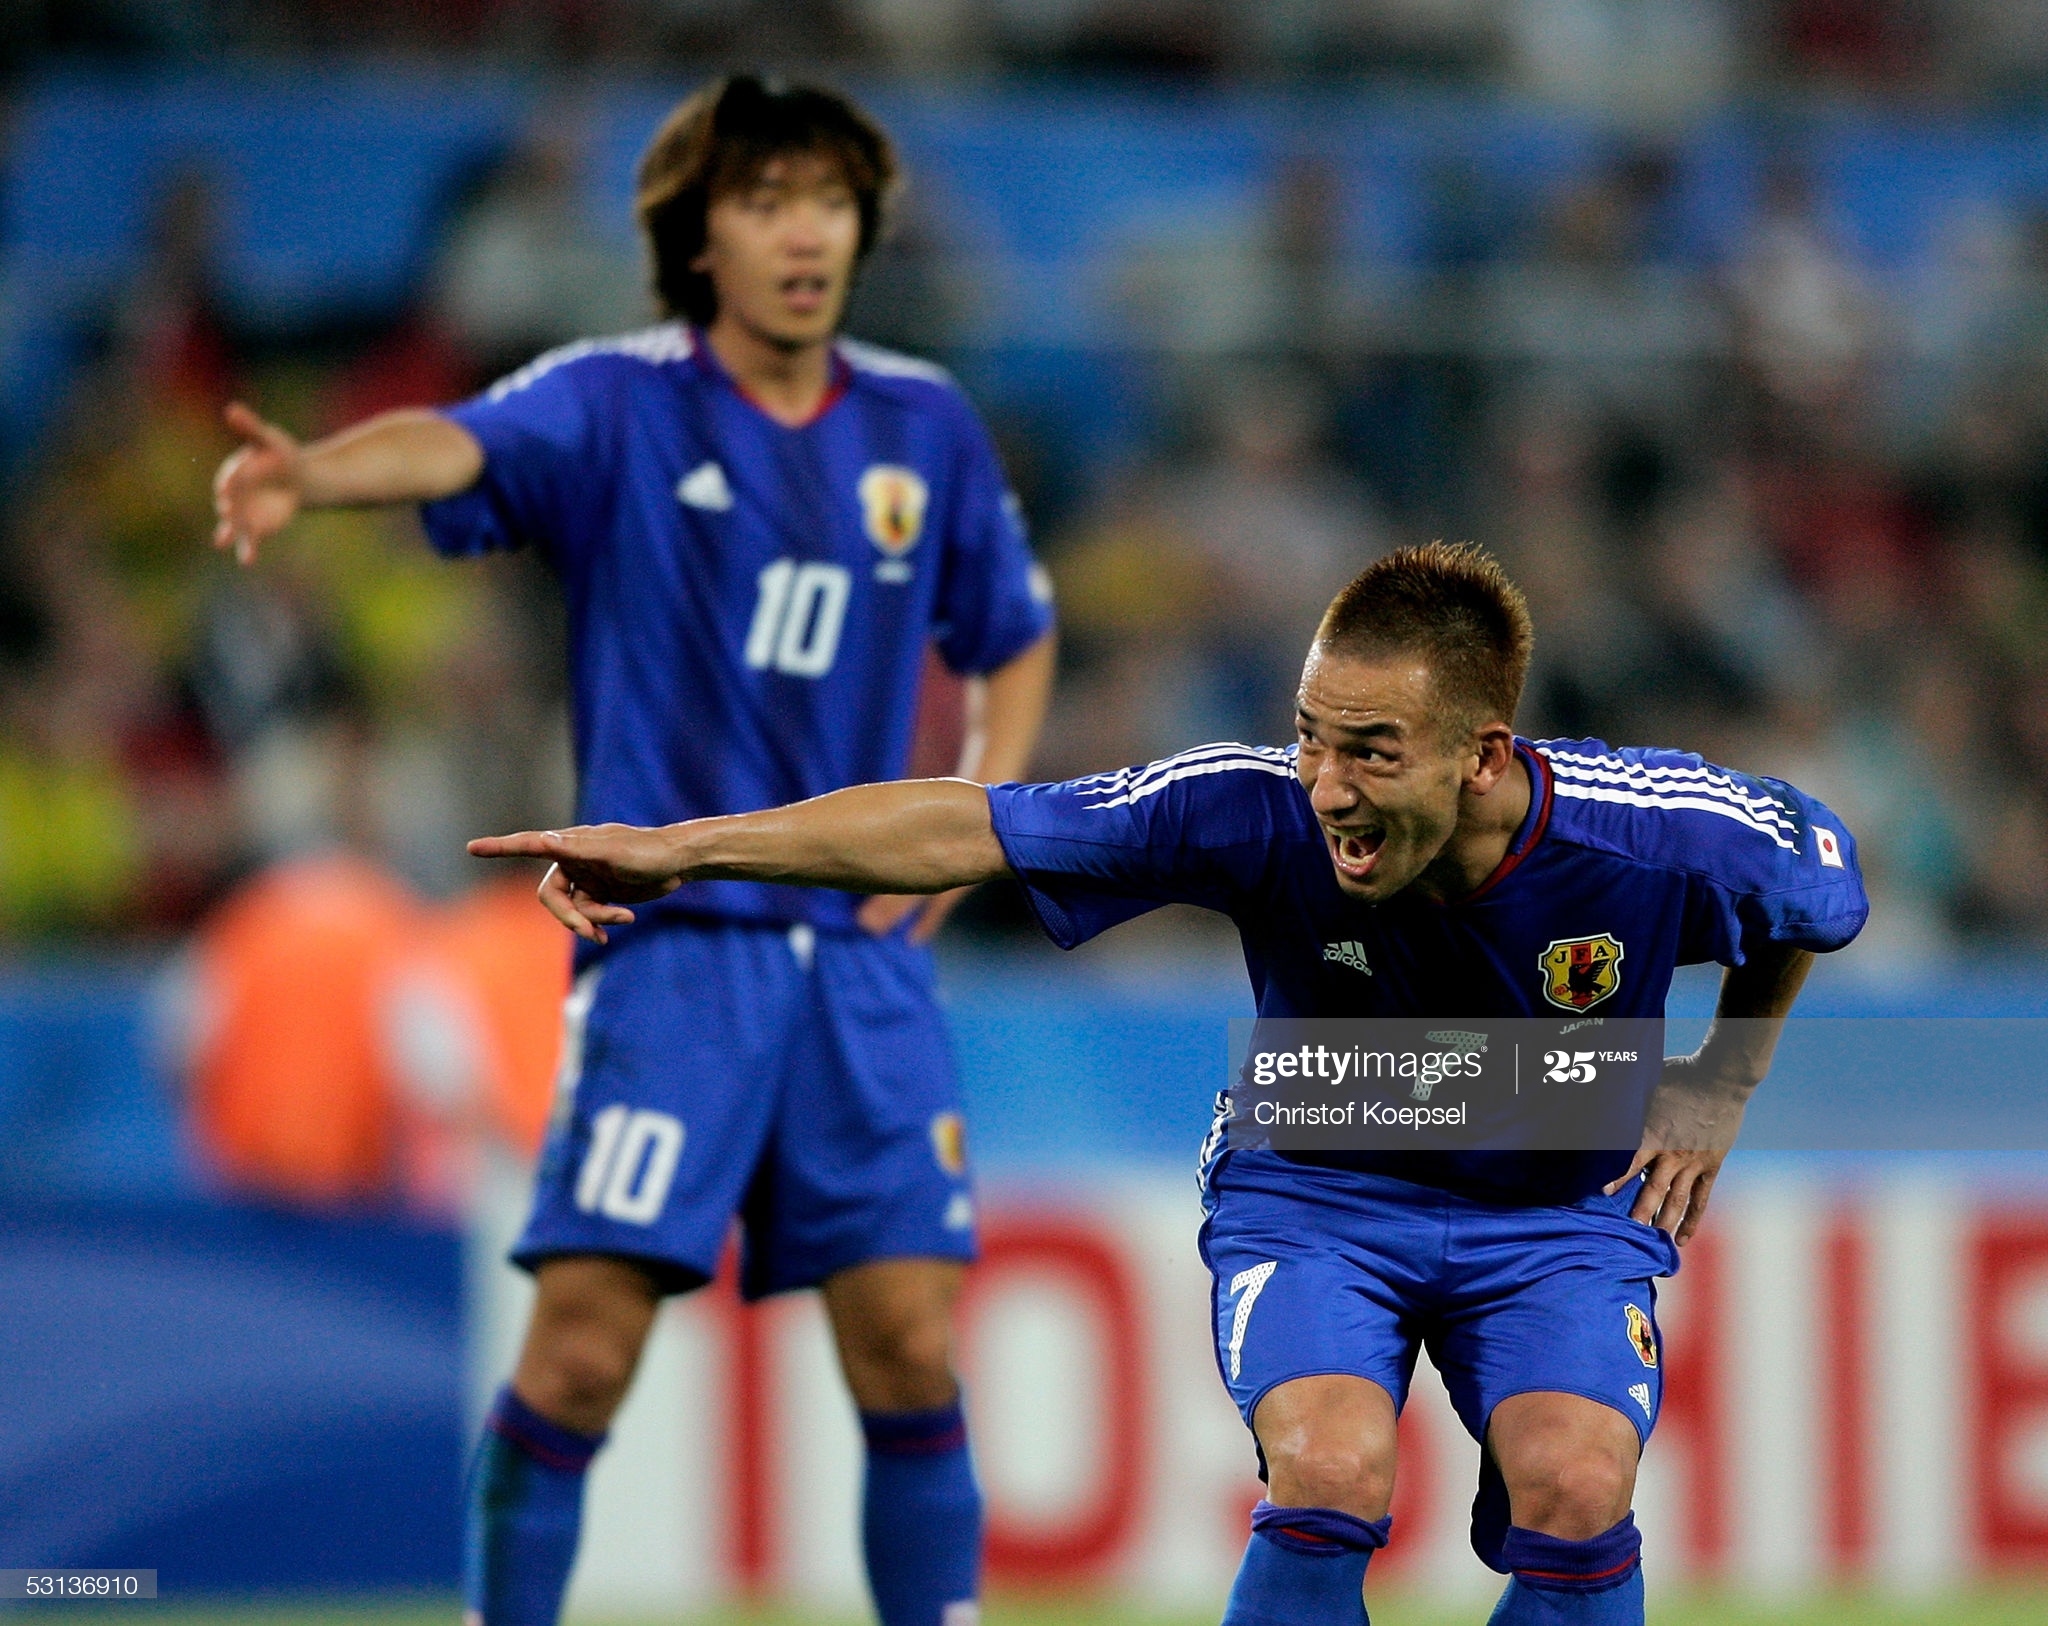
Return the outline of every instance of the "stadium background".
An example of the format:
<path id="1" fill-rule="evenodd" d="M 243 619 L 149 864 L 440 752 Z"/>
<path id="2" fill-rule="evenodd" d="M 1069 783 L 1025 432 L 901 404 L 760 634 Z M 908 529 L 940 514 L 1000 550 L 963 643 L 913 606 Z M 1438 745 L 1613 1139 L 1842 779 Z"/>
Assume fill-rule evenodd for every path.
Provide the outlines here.
<path id="1" fill-rule="evenodd" d="M 230 394 L 311 435 L 386 406 L 455 398 L 551 343 L 648 319 L 627 208 L 633 155 L 672 98 L 721 65 L 830 74 L 872 100 L 911 170 L 897 231 L 865 275 L 852 329 L 952 365 L 995 428 L 1061 596 L 1064 666 L 1040 772 L 1087 772 L 1215 737 L 1281 739 L 1297 653 L 1330 586 L 1395 541 L 1470 535 L 1497 549 L 1530 591 L 1542 637 L 1524 730 L 1674 742 L 1814 789 L 1860 833 L 1876 911 L 1870 932 L 1815 980 L 1813 1010 L 2040 1015 L 2048 993 L 2048 16 L 2039 0 L 1289 0 L 1260 5 L 1088 0 L 94 0 L 0 14 L 0 1239 L 0 1564 L 153 1564 L 179 1600 L 441 1597 L 452 1581 L 462 1440 L 516 1316 L 517 1282 L 491 1262 L 543 1104 L 560 947 L 517 892 L 483 887 L 460 839 L 567 811 L 556 605 L 531 560 L 435 565 L 408 515 L 321 515 L 244 576 L 202 546 Z M 1672 1405 L 1643 1489 L 1668 1607 L 1894 1611 L 2038 1620 L 2048 1548 L 2048 1168 L 2037 1159 L 1748 1157 L 1731 1172 L 1709 1240 L 1669 1294 Z M 944 950 L 991 1239 L 968 1327 L 997 1582 L 1139 1615 L 1214 1616 L 1254 1490 L 1245 1443 L 1209 1368 L 1189 1164 L 1242 980 L 1214 922 L 1165 916 L 1062 960 L 998 887 L 968 908 Z M 672 1618 L 745 1600 L 841 1616 L 860 1606 L 850 1520 L 854 1448 L 810 1305 L 742 1315 L 716 1292 L 672 1315 L 604 1467 L 573 1607 L 586 1619 Z M 1473 1448 L 1424 1400 L 1383 1576 L 1423 1610 L 1474 1618 L 1486 1594 L 1458 1534 Z M 923 762 L 943 765 L 958 697 L 934 675 Z"/>

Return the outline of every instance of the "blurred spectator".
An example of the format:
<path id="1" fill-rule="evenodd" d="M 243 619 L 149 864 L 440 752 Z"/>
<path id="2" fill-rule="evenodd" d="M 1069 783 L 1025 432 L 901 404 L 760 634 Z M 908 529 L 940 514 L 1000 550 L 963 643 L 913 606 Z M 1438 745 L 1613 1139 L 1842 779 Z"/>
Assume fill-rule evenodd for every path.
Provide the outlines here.
<path id="1" fill-rule="evenodd" d="M 1113 482 L 1103 501 L 1056 554 L 1051 564 L 1061 609 L 1062 675 L 1035 768 L 1053 778 L 1094 772 L 1151 758 L 1216 735 L 1202 698 L 1207 687 L 1199 647 L 1201 632 L 1217 615 L 1216 586 L 1203 560 L 1165 515 L 1160 472 L 1133 473 Z"/>
<path id="2" fill-rule="evenodd" d="M 157 1007 L 170 1067 L 183 1088 L 192 1147 L 204 1177 L 217 1188 L 247 1198 L 311 1209 L 398 1207 L 433 1216 L 458 1212 L 473 1189 L 486 1153 L 529 1164 L 538 1151 L 552 1102 L 569 965 L 567 937 L 538 904 L 526 879 L 493 880 L 452 905 L 431 908 L 380 867 L 336 849 L 279 864 L 253 879 L 211 915 L 162 980 Z"/>
<path id="3" fill-rule="evenodd" d="M 545 350 L 582 335 L 618 332 L 647 324 L 653 313 L 636 247 L 599 238 L 579 176 L 585 158 L 563 124 L 536 126 L 482 184 L 468 207 L 452 225 L 435 277 L 435 310 L 483 376 L 494 377 L 511 371 Z"/>
<path id="4" fill-rule="evenodd" d="M 953 215 L 936 191 L 937 177 L 917 176 L 907 185 L 891 212 L 883 237 L 860 269 L 849 307 L 847 330 L 866 341 L 920 355 L 947 354 L 977 319 L 976 303 L 987 301 L 987 290 L 969 287 L 961 270 L 962 252 L 948 228 Z"/>
<path id="5" fill-rule="evenodd" d="M 180 1014 L 194 1148 L 208 1176 L 224 1190 L 292 1205 L 317 1207 L 410 1202 L 428 1208 L 447 1207 L 458 1192 L 446 1143 L 473 1106 L 474 1067 L 456 1013 L 439 993 L 417 947 L 427 925 L 415 899 L 393 878 L 361 860 L 333 853 L 280 866 L 251 882 L 206 923 L 194 942 Z"/>
<path id="6" fill-rule="evenodd" d="M 233 387 L 231 316 L 216 286 L 219 200 L 215 181 L 202 167 L 182 166 L 173 170 L 157 197 L 146 251 L 135 274 L 110 306 L 110 352 L 129 376 L 124 380 L 144 393 L 203 411 Z"/>
<path id="7" fill-rule="evenodd" d="M 1638 397 L 1663 385 L 1662 370 L 1713 353 L 1722 346 L 1721 321 L 1698 271 L 1673 262 L 1668 241 L 1675 177 L 1673 156 L 1659 149 L 1633 146 L 1616 152 L 1588 174 L 1561 188 L 1537 227 L 1528 257 L 1503 260 L 1482 273 L 1470 317 L 1474 343 L 1505 355 L 1572 370 L 1578 385 L 1616 401 Z"/>
<path id="8" fill-rule="evenodd" d="M 1170 351 L 1198 354 L 1295 353 L 1311 364 L 1323 364 L 1334 347 L 1348 342 L 1363 326 L 1368 298 L 1356 256 L 1345 251 L 1345 216 L 1350 204 L 1341 167 L 1326 154 L 1304 149 L 1282 155 L 1264 189 L 1234 206 L 1182 209 L 1129 221 L 1127 251 L 1114 269 L 1116 319 L 1132 324 L 1135 339 Z"/>
<path id="9" fill-rule="evenodd" d="M 983 44 L 986 19 L 979 14 L 985 9 L 973 0 L 853 0 L 850 7 L 867 37 L 894 63 L 931 67 L 964 62 Z"/>
<path id="10" fill-rule="evenodd" d="M 1328 461 L 1326 417 L 1319 390 L 1309 377 L 1286 368 L 1228 374 L 1208 387 L 1208 456 L 1169 482 L 1161 493 L 1163 514 L 1200 561 L 1213 588 L 1218 614 L 1207 638 L 1222 734 L 1259 743 L 1284 742 L 1292 737 L 1292 697 L 1303 651 L 1328 602 L 1350 577 L 1387 549 L 1386 535 L 1357 482 Z"/>
<path id="11" fill-rule="evenodd" d="M 1652 627 L 1628 591 L 1630 579 L 1606 532 L 1595 478 L 1596 426 L 1579 394 L 1544 383 L 1501 403 L 1497 481 L 1487 535 L 1528 596 L 1538 633 L 1521 724 L 1534 733 L 1583 736 L 1619 729 L 1629 697 L 1639 695 L 1651 648 Z"/>
<path id="12" fill-rule="evenodd" d="M 2024 217 L 1999 201 L 1980 197 L 1959 199 L 1936 223 L 1932 247 L 1917 271 L 1903 314 L 1902 337 L 1914 369 L 1907 406 L 1915 431 L 1952 413 L 1954 393 L 1980 372 L 2000 366 L 2041 337 L 2043 285 L 2032 259 Z"/>
<path id="13" fill-rule="evenodd" d="M 472 1022 L 480 1053 L 482 1129 L 521 1161 L 530 1162 L 538 1154 L 552 1104 L 561 1045 L 562 1002 L 569 990 L 570 940 L 559 924 L 538 905 L 531 877 L 490 880 L 435 913 L 429 937 L 440 966 Z"/>
<path id="14" fill-rule="evenodd" d="M 1796 165 L 1780 162 L 1768 172 L 1759 217 L 1737 259 L 1731 282 L 1740 356 L 1768 406 L 1802 414 L 1833 409 L 1867 382 L 1882 317 L 1875 294 L 1823 224 L 1810 176 Z"/>
<path id="15" fill-rule="evenodd" d="M 1360 485 L 1328 461 L 1322 398 L 1311 379 L 1289 368 L 1238 370 L 1207 385 L 1202 456 L 1135 476 L 1058 556 L 1055 566 L 1077 685 L 1046 748 L 1091 768 L 1165 753 L 1195 740 L 1222 738 L 1281 744 L 1292 736 L 1291 699 L 1307 642 L 1334 591 L 1388 545 Z M 1087 698 L 1098 684 L 1115 691 L 1115 702 Z"/>
<path id="16" fill-rule="evenodd" d="M 1656 517 L 1648 542 L 1646 603 L 1658 623 L 1662 669 L 1657 687 L 1659 694 L 1689 693 L 1693 702 L 1751 719 L 1800 702 L 1825 687 L 1831 675 L 1808 611 L 1783 578 L 1762 539 L 1741 482 L 1730 469 L 1716 469 L 1672 496 Z"/>

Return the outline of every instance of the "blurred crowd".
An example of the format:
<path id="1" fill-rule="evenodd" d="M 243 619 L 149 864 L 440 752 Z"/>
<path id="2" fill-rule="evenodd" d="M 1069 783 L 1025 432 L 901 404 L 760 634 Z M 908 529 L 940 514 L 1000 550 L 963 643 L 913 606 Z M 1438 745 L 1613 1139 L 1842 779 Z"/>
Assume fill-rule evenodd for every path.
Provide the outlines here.
<path id="1" fill-rule="evenodd" d="M 482 59 L 638 67 L 702 63 L 722 57 L 880 68 L 1025 68 L 1208 76 L 1395 72 L 1512 83 L 1516 88 L 1595 101 L 1694 106 L 1758 84 L 1816 81 L 1919 91 L 1965 87 L 2026 92 L 2048 64 L 2048 16 L 2039 0 L 935 0 L 21 0 L 0 12 L 0 52 L 22 61 L 51 53 L 186 58 L 368 50 L 442 53 Z"/>
<path id="2" fill-rule="evenodd" d="M 458 398 L 484 377 L 431 312 L 402 313 L 385 328 L 249 342 L 208 287 L 209 195 L 182 181 L 165 196 L 148 267 L 108 308 L 96 360 L 74 380 L 64 408 L 11 494 L 0 594 L 0 930 L 49 936 L 94 929 L 164 933 L 191 925 L 232 880 L 268 858 L 338 845 L 381 854 L 428 895 L 447 895 L 468 882 L 460 836 L 482 825 L 561 817 L 569 805 L 554 614 L 528 560 L 492 561 L 464 573 L 436 569 L 409 513 L 334 512 L 310 516 L 252 572 L 208 551 L 212 472 L 228 448 L 220 407 L 244 395 L 303 434 L 320 434 L 387 406 Z"/>
<path id="3" fill-rule="evenodd" d="M 1216 259 L 1162 249 L 1133 270 L 1183 431 L 1104 482 L 1048 542 L 1061 596 L 1069 668 L 1045 768 L 1060 772 L 1153 755 L 1201 737 L 1285 739 L 1298 655 L 1332 587 L 1387 544 L 1439 535 L 1482 540 L 1530 594 L 1539 637 L 1522 730 L 1686 747 L 1734 767 L 1793 780 L 1827 799 L 1860 835 L 1878 906 L 1866 951 L 1908 959 L 1971 943 L 2041 944 L 2048 920 L 2048 215 L 1984 206 L 1944 227 L 1931 264 L 1904 285 L 1861 266 L 1790 155 L 1766 168 L 1754 222 L 1734 255 L 1715 267 L 1685 266 L 1664 246 L 1671 171 L 1652 146 L 1618 143 L 1608 163 L 1537 210 L 1465 214 L 1424 278 L 1396 293 L 1376 289 L 1312 228 L 1325 186 L 1299 168 L 1275 177 L 1269 216 L 1219 282 Z M 1202 315 L 1200 281 L 1234 290 L 1227 343 L 1183 331 Z"/>
<path id="4" fill-rule="evenodd" d="M 1678 745 L 1815 790 L 1861 835 L 1877 901 L 1871 951 L 1911 957 L 1966 946 L 2041 946 L 2048 924 L 2048 216 L 1985 204 L 1942 222 L 1931 261 L 1903 282 L 1860 261 L 1788 140 L 1764 168 L 1751 225 L 1735 251 L 1710 263 L 1673 252 L 1673 162 L 1654 134 L 1633 133 L 1562 191 L 1504 199 L 1439 176 L 1421 272 L 1390 281 L 1343 246 L 1332 157 L 1305 153 L 1276 163 L 1248 212 L 1172 219 L 1128 234 L 1109 257 L 1101 344 L 1130 409 L 1122 437 L 1085 447 L 1058 413 L 1018 406 L 977 347 L 972 260 L 924 195 L 864 276 L 853 331 L 957 362 L 993 424 L 1061 594 L 1064 672 L 1039 771 L 1089 772 L 1221 737 L 1284 742 L 1301 650 L 1329 593 L 1389 545 L 1447 535 L 1492 546 L 1530 592 L 1540 638 L 1523 731 Z M 587 230 L 572 120 L 558 112 L 456 191 L 403 305 L 291 331 L 248 323 L 217 279 L 220 196 L 196 169 L 162 187 L 143 268 L 103 307 L 85 365 L 8 490 L 0 555 L 0 937 L 20 944 L 169 939 L 208 919 L 249 879 L 282 862 L 345 851 L 373 861 L 422 908 L 461 897 L 480 877 L 460 845 L 472 833 L 562 820 L 571 808 L 557 603 L 535 560 L 434 561 L 408 512 L 313 515 L 247 572 L 206 548 L 223 402 L 238 397 L 307 436 L 391 406 L 457 399 L 551 344 L 648 319 L 639 264 Z M 1505 9 L 1410 5 L 1415 16 Z"/>

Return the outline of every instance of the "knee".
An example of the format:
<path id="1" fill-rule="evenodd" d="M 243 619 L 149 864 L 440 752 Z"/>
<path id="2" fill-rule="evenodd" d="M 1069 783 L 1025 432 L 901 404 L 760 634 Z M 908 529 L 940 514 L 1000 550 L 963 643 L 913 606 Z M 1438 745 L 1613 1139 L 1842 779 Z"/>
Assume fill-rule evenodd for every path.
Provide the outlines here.
<path id="1" fill-rule="evenodd" d="M 545 1417 L 581 1432 L 597 1434 L 607 1428 L 629 1387 L 659 1299 L 650 1283 L 629 1269 L 561 1268 L 542 1272 L 539 1294 L 513 1383 L 522 1398 Z"/>
<path id="2" fill-rule="evenodd" d="M 1394 1476 L 1393 1460 L 1360 1441 L 1312 1431 L 1266 1447 L 1270 1497 L 1277 1505 L 1333 1508 L 1369 1520 L 1383 1517 L 1390 1506 Z"/>
<path id="3" fill-rule="evenodd" d="M 586 1322 L 565 1322 L 537 1329 L 526 1360 L 521 1363 L 520 1387 L 538 1411 L 591 1433 L 604 1429 L 626 1394 L 637 1363 L 638 1348 L 610 1327 Z"/>
<path id="4" fill-rule="evenodd" d="M 844 1271 L 826 1281 L 824 1294 L 846 1379 L 859 1409 L 869 1412 L 901 1412 L 936 1409 L 954 1402 L 958 1392 L 952 1369 L 952 1310 L 961 1283 L 962 1267 L 947 1260 L 904 1259 L 876 1261 Z"/>
<path id="5" fill-rule="evenodd" d="M 932 1409 L 949 1404 L 958 1394 L 952 1367 L 952 1340 L 949 1316 L 935 1307 L 925 1313 L 909 1312 L 870 1320 L 841 1338 L 841 1350 L 847 1379 L 861 1410 L 882 1412 Z"/>
<path id="6" fill-rule="evenodd" d="M 1513 1520 L 1518 1526 L 1569 1540 L 1587 1540 L 1611 1528 L 1630 1512 L 1636 1465 L 1623 1451 L 1596 1444 L 1560 1440 L 1527 1454 L 1520 1461 L 1501 1465 L 1509 1489 Z"/>
<path id="7" fill-rule="evenodd" d="M 1252 1420 L 1268 1470 L 1270 1500 L 1280 1506 L 1328 1507 L 1372 1522 L 1388 1513 L 1394 1481 L 1397 1415 L 1390 1394 L 1375 1383 L 1347 1375 L 1323 1375 L 1293 1380 L 1276 1387 L 1261 1400 Z"/>

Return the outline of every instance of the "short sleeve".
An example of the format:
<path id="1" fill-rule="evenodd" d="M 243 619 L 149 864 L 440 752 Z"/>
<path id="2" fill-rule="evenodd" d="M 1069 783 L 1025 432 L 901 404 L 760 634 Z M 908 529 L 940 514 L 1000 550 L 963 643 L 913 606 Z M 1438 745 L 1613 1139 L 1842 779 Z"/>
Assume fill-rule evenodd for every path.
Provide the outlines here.
<path id="1" fill-rule="evenodd" d="M 1855 839 L 1842 820 L 1818 800 L 1781 781 L 1761 778 L 1744 781 L 1770 797 L 1784 813 L 1775 831 L 1740 831 L 1724 841 L 1711 862 L 1694 870 L 1688 893 L 1683 960 L 1739 965 L 1755 950 L 1770 944 L 1824 953 L 1844 947 L 1858 935 L 1869 914 Z"/>
<path id="2" fill-rule="evenodd" d="M 987 431 L 963 400 L 960 404 L 960 439 L 955 470 L 955 498 L 947 532 L 934 631 L 940 654 L 954 672 L 976 676 L 996 670 L 1042 638 L 1053 626 L 1050 580 L 1032 555 L 1020 505 L 1009 490 Z"/>
<path id="3" fill-rule="evenodd" d="M 422 506 L 421 517 L 431 543 L 442 555 L 465 556 L 533 544 L 555 554 L 580 528 L 573 522 L 574 492 L 591 488 L 599 448 L 587 366 L 551 365 L 547 356 L 469 401 L 443 410 L 444 415 L 469 431 L 484 449 L 484 471 L 476 483 L 461 494 Z"/>
<path id="4" fill-rule="evenodd" d="M 991 786 L 989 796 L 994 831 L 1041 925 L 1056 944 L 1067 949 L 1162 904 L 1180 902 L 1232 913 L 1240 900 L 1266 883 L 1297 814 L 1289 799 L 1301 798 L 1287 751 L 1221 743 L 1140 767 L 1058 783 Z"/>

